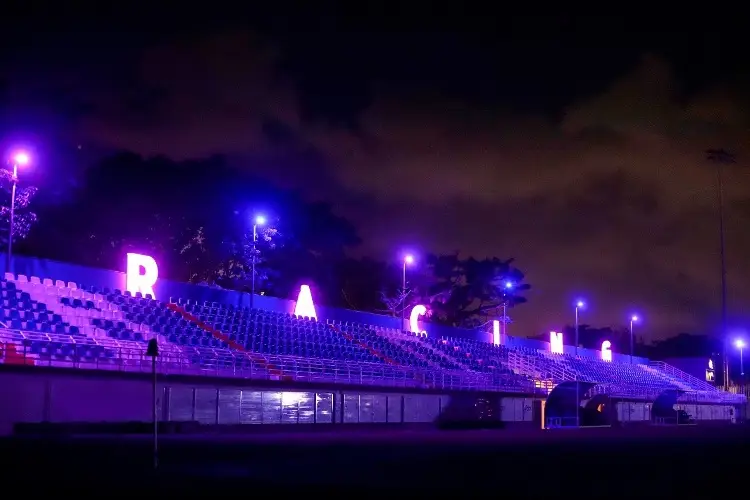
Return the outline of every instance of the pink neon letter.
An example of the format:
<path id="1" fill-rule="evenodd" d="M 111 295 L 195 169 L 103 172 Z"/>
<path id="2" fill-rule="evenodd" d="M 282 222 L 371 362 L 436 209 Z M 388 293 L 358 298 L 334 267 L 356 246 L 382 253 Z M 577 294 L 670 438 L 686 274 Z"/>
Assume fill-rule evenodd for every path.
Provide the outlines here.
<path id="1" fill-rule="evenodd" d="M 601 349 L 601 359 L 604 361 L 612 361 L 611 341 L 606 340 L 602 342 Z"/>
<path id="2" fill-rule="evenodd" d="M 410 317 L 410 329 L 412 333 L 418 334 L 420 333 L 418 321 L 420 316 L 424 315 L 427 311 L 424 305 L 419 304 L 415 305 L 411 312 Z"/>
<path id="3" fill-rule="evenodd" d="M 316 312 L 311 294 L 310 286 L 306 285 L 301 285 L 297 300 L 295 305 L 294 314 L 300 317 L 308 317 L 317 319 Z"/>
<path id="4" fill-rule="evenodd" d="M 550 351 L 553 353 L 557 353 L 562 354 L 564 351 L 563 336 L 563 332 L 558 332 L 550 331 Z"/>
<path id="5" fill-rule="evenodd" d="M 493 344 L 497 346 L 500 345 L 500 325 L 499 320 L 493 320 Z"/>
<path id="6" fill-rule="evenodd" d="M 158 276 L 158 265 L 152 257 L 146 255 L 131 253 L 127 254 L 126 288 L 130 293 L 134 295 L 139 292 L 143 295 L 151 295 L 152 298 L 156 299 L 153 287 L 156 283 Z M 143 268 L 143 273 L 140 272 Z"/>

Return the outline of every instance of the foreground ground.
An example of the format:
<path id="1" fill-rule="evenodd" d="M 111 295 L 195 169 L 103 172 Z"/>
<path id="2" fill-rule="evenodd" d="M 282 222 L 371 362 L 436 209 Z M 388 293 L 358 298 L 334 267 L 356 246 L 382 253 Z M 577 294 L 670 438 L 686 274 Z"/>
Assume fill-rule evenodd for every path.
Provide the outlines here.
<path id="1" fill-rule="evenodd" d="M 82 495 L 129 489 L 155 488 L 189 492 L 226 490 L 240 487 L 250 494 L 263 488 L 264 495 L 322 491 L 329 497 L 360 495 L 382 489 L 394 491 L 455 492 L 473 496 L 482 492 L 508 493 L 518 498 L 571 494 L 586 498 L 637 494 L 639 499 L 680 494 L 738 492 L 737 472 L 745 471 L 750 454 L 750 429 L 747 425 L 716 428 L 690 427 L 674 428 L 588 429 L 557 431 L 419 431 L 375 430 L 302 434 L 165 436 L 159 440 L 159 469 L 152 471 L 152 439 L 141 436 L 107 436 L 54 439 L 15 438 L 0 440 L 0 457 L 10 484 L 27 484 L 26 488 L 78 491 Z"/>

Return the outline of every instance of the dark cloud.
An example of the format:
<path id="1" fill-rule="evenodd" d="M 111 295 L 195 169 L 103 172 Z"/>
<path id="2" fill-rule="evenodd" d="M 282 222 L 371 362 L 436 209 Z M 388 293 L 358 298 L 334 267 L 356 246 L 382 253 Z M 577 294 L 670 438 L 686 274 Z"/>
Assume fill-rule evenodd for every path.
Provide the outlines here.
<path id="1" fill-rule="evenodd" d="M 656 57 L 646 57 L 602 92 L 570 104 L 559 117 L 508 114 L 437 94 L 397 93 L 381 89 L 352 126 L 343 127 L 309 120 L 300 111 L 300 94 L 279 69 L 279 53 L 251 34 L 238 33 L 153 48 L 132 59 L 126 86 L 86 80 L 85 72 L 44 83 L 80 112 L 66 126 L 67 133 L 96 144 L 185 158 L 221 153 L 318 197 L 331 199 L 339 212 L 357 222 L 367 245 L 362 251 L 386 256 L 405 246 L 432 250 L 515 257 L 535 287 L 529 305 L 518 309 L 515 332 L 534 334 L 570 320 L 570 302 L 580 293 L 592 302 L 585 321 L 597 324 L 624 324 L 629 311 L 638 310 L 648 317 L 644 329 L 657 336 L 675 333 L 676 329 L 713 328 L 718 302 L 718 273 L 714 173 L 703 154 L 710 146 L 732 149 L 743 164 L 748 156 L 747 106 L 731 84 L 685 98 L 669 65 Z M 750 298 L 750 288 L 743 279 L 750 274 L 746 255 L 750 249 L 747 172 L 735 167 L 727 175 L 729 269 L 732 312 L 741 320 L 741 304 Z"/>

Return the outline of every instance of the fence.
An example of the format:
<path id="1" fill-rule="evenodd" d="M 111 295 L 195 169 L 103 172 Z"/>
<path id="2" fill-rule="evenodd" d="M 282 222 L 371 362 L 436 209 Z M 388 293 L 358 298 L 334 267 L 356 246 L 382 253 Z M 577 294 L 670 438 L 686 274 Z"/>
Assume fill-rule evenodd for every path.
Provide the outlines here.
<path id="1" fill-rule="evenodd" d="M 528 380 L 515 375 L 508 375 L 437 369 L 421 369 L 405 366 L 271 355 L 208 347 L 190 346 L 162 343 L 156 363 L 157 373 L 167 375 L 191 375 L 259 380 L 277 380 L 369 386 L 429 389 L 448 391 L 481 391 L 536 395 L 547 395 L 551 389 L 543 384 L 535 384 L 533 378 L 541 375 L 542 368 L 525 356 L 510 352 L 509 365 L 514 371 L 529 376 Z M 95 338 L 0 329 L 0 363 L 127 372 L 151 372 L 153 359 L 146 355 L 146 343 L 118 340 L 106 337 Z M 658 394 L 641 387 L 600 385 L 600 391 L 616 397 L 652 401 Z M 710 391 L 699 391 L 690 396 L 706 403 L 744 404 L 748 400 L 741 394 L 718 391 L 712 387 Z M 95 349 L 100 350 L 95 356 L 91 351 Z"/>
<path id="2" fill-rule="evenodd" d="M 267 355 L 205 347 L 192 347 L 166 344 L 160 346 L 161 351 L 156 360 L 156 372 L 165 375 L 191 375 L 259 380 L 278 380 L 372 386 L 417 388 L 453 391 L 484 391 L 532 394 L 539 392 L 530 381 L 526 383 L 501 376 L 443 370 L 425 370 L 393 365 Z M 0 330 L 0 363 L 82 369 L 150 373 L 154 359 L 146 355 L 146 344 L 105 338 L 81 339 L 66 335 Z M 97 348 L 104 351 L 104 355 L 92 355 L 91 350 Z"/>

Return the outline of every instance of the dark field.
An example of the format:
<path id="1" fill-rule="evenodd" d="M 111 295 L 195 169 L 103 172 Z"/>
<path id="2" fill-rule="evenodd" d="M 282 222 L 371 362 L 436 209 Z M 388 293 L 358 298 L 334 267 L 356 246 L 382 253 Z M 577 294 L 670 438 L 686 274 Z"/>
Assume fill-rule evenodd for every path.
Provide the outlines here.
<path id="1" fill-rule="evenodd" d="M 159 470 L 152 472 L 152 439 L 140 436 L 54 439 L 13 438 L 0 441 L 4 475 L 13 478 L 7 485 L 20 481 L 28 492 L 51 489 L 101 496 L 104 492 L 168 490 L 206 494 L 231 489 L 247 498 L 263 489 L 263 496 L 306 492 L 335 497 L 366 494 L 377 491 L 481 494 L 499 497 L 506 493 L 517 497 L 567 495 L 578 497 L 622 497 L 649 498 L 737 491 L 741 473 L 748 470 L 749 426 L 715 427 L 661 427 L 540 431 L 497 430 L 477 431 L 415 431 L 381 430 L 316 433 L 312 434 L 286 433 L 243 435 L 165 436 L 160 439 Z"/>

